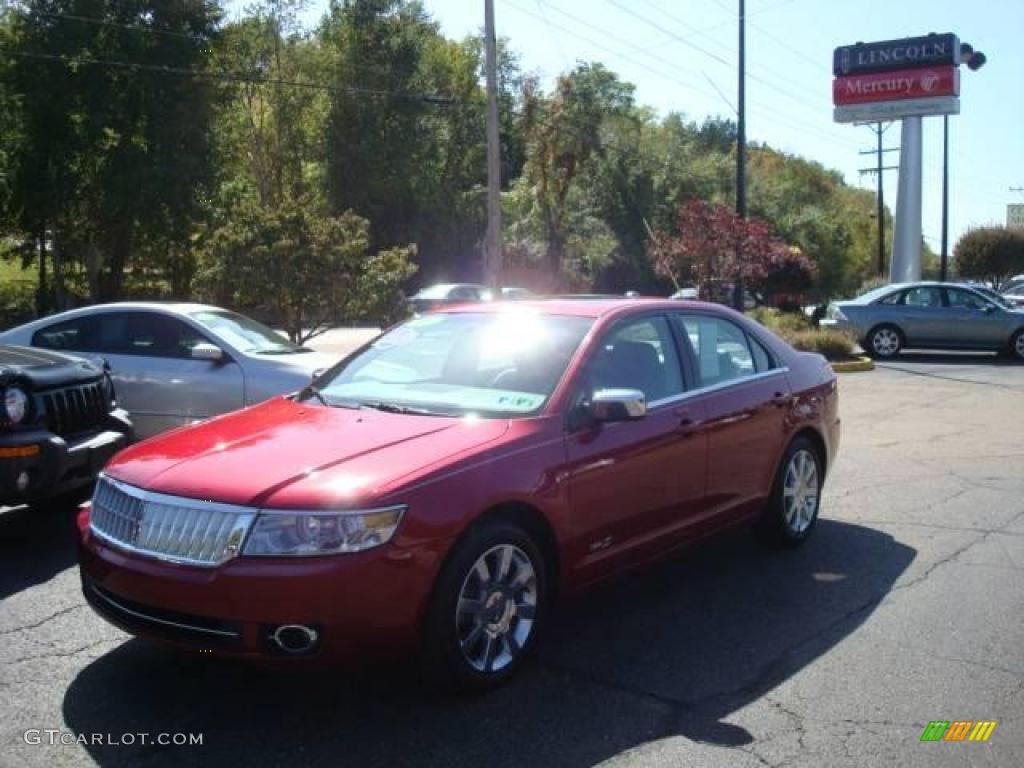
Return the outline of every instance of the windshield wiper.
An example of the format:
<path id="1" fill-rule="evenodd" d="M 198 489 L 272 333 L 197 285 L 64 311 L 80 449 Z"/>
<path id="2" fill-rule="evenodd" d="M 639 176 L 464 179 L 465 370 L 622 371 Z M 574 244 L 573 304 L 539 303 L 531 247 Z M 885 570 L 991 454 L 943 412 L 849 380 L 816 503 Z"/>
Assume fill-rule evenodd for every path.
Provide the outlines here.
<path id="1" fill-rule="evenodd" d="M 316 398 L 320 403 L 326 407 L 337 408 L 343 408 L 356 410 L 362 407 L 360 403 L 353 401 L 336 401 L 332 402 L 325 398 L 320 389 L 313 384 L 309 384 L 298 392 L 298 399 L 304 400 L 310 397 Z"/>
<path id="2" fill-rule="evenodd" d="M 253 354 L 264 355 L 281 355 L 313 352 L 311 349 L 304 347 L 268 347 L 264 348 L 253 350 Z"/>
<path id="3" fill-rule="evenodd" d="M 436 416 L 442 416 L 446 414 L 441 413 L 427 409 L 380 401 L 363 401 L 360 406 L 390 413 Z"/>

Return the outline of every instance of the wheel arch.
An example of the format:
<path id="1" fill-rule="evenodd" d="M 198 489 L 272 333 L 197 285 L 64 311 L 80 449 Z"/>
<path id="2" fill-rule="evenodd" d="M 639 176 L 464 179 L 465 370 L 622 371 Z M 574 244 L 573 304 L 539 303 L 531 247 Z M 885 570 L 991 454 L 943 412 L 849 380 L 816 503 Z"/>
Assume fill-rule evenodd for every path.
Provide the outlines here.
<path id="1" fill-rule="evenodd" d="M 861 340 L 866 345 L 872 334 L 879 329 L 885 327 L 889 327 L 896 331 L 900 338 L 901 347 L 905 347 L 907 338 L 905 331 L 899 324 L 890 320 L 885 320 L 871 324 Z"/>
<path id="2" fill-rule="evenodd" d="M 513 523 L 526 531 L 534 540 L 541 551 L 547 570 L 548 584 L 552 597 L 557 596 L 559 590 L 561 561 L 559 546 L 555 532 L 548 519 L 537 507 L 522 501 L 508 501 L 495 504 L 483 511 L 466 530 L 491 521 L 501 521 Z"/>
<path id="3" fill-rule="evenodd" d="M 786 448 L 787 451 L 789 447 L 797 439 L 802 437 L 807 439 L 812 443 L 821 462 L 823 477 L 828 474 L 829 466 L 830 463 L 827 443 L 819 430 L 811 426 L 805 426 L 796 432 L 791 438 Z"/>

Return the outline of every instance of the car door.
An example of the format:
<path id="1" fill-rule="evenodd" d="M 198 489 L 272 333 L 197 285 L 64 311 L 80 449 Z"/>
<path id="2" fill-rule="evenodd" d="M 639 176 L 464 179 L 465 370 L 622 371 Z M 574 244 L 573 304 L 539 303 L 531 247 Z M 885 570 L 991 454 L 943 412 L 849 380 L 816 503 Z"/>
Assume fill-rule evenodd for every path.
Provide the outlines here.
<path id="1" fill-rule="evenodd" d="M 161 313 L 137 311 L 111 311 L 84 316 L 42 329 L 33 336 L 33 346 L 48 346 L 102 355 L 110 365 L 119 403 L 130 412 L 138 438 L 145 438 L 243 405 L 243 377 L 239 365 L 228 357 L 220 361 L 196 360 L 191 358 L 191 348 L 198 343 L 212 343 L 201 332 L 175 317 Z"/>
<path id="2" fill-rule="evenodd" d="M 950 337 L 957 346 L 991 349 L 1002 348 L 1007 344 L 1010 335 L 1004 311 L 987 299 L 974 291 L 959 288 L 947 287 L 945 291 L 947 309 L 950 319 Z"/>
<path id="3" fill-rule="evenodd" d="M 682 340 L 681 344 L 698 381 L 697 399 L 703 409 L 707 434 L 706 500 L 700 523 L 703 528 L 713 528 L 732 523 L 761 508 L 769 492 L 786 435 L 786 416 L 791 400 L 791 391 L 784 369 L 761 342 L 731 320 L 708 313 L 686 312 L 674 314 L 672 319 Z"/>
<path id="4" fill-rule="evenodd" d="M 905 291 L 902 298 L 903 304 L 898 313 L 901 320 L 900 325 L 906 337 L 907 346 L 947 346 L 953 343 L 952 336 L 952 325 L 954 321 L 945 305 L 941 287 L 925 285 L 910 288 Z"/>
<path id="5" fill-rule="evenodd" d="M 647 395 L 648 413 L 639 420 L 600 424 L 574 420 L 571 413 L 567 441 L 567 472 L 576 550 L 571 555 L 584 581 L 602 576 L 624 561 L 642 561 L 672 545 L 703 501 L 705 473 L 705 438 L 700 426 L 704 419 L 700 404 L 687 399 L 676 345 L 666 318 L 659 314 L 623 320 L 606 332 L 596 345 L 577 381 L 576 412 L 581 412 L 593 391 L 606 388 L 638 388 Z"/>

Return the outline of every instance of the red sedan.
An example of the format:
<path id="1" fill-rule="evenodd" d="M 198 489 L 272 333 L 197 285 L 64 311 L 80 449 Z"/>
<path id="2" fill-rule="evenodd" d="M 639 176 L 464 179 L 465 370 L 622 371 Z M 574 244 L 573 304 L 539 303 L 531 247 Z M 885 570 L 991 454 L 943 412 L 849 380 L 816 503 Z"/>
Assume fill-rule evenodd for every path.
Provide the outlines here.
<path id="1" fill-rule="evenodd" d="M 709 534 L 749 521 L 770 541 L 790 546 L 806 540 L 816 522 L 825 472 L 839 445 L 836 378 L 822 357 L 795 351 L 759 325 L 721 306 L 691 302 L 644 300 L 550 300 L 457 307 L 411 319 L 358 350 L 301 392 L 159 436 L 123 451 L 111 462 L 79 519 L 84 594 L 98 613 L 130 632 L 190 648 L 251 658 L 349 660 L 371 654 L 420 652 L 428 670 L 460 687 L 501 682 L 517 668 L 553 611 L 554 598 L 659 558 Z"/>

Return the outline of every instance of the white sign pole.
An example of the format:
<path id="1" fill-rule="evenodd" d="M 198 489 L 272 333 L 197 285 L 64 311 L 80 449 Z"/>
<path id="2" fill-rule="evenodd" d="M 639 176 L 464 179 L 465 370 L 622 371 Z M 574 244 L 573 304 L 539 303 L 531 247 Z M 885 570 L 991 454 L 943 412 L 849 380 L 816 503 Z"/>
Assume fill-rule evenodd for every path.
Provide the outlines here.
<path id="1" fill-rule="evenodd" d="M 890 282 L 897 283 L 917 281 L 921 279 L 922 197 L 922 118 L 918 116 L 909 116 L 902 119 L 900 160 L 899 167 L 897 201 L 894 224 L 894 234 L 890 276 Z"/>

